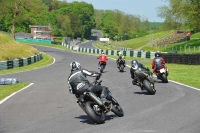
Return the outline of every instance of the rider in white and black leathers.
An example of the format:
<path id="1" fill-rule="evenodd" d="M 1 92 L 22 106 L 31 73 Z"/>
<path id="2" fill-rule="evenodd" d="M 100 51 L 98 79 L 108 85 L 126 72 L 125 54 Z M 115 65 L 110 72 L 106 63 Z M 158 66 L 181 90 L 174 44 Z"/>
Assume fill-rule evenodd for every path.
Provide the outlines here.
<path id="1" fill-rule="evenodd" d="M 101 94 L 101 100 L 106 104 L 110 104 L 110 101 L 106 100 L 106 97 L 108 92 L 108 88 L 104 86 L 94 85 L 92 85 L 86 77 L 86 76 L 90 76 L 100 78 L 101 75 L 102 74 L 94 71 L 89 71 L 85 69 L 81 69 L 81 65 L 77 62 L 75 61 L 70 64 L 71 69 L 71 73 L 68 79 L 68 83 L 70 91 L 73 94 L 83 94 L 87 89 L 87 91 Z"/>

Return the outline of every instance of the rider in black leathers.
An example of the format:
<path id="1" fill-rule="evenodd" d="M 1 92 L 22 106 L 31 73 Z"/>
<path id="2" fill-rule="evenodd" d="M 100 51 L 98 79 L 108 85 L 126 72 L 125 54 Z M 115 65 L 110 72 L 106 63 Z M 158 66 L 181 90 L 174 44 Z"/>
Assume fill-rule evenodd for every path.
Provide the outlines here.
<path id="1" fill-rule="evenodd" d="M 87 76 L 97 77 L 98 80 L 102 74 L 94 71 L 89 71 L 85 69 L 81 69 L 81 65 L 77 62 L 75 61 L 70 64 L 71 69 L 71 73 L 68 79 L 68 81 L 69 89 L 71 93 L 76 95 L 79 94 L 79 95 L 86 91 L 86 90 L 92 92 L 96 93 L 100 93 L 101 95 L 101 99 L 105 105 L 112 103 L 106 99 L 107 94 L 108 92 L 108 88 L 104 86 L 102 86 L 92 85 L 86 77 Z"/>
<path id="2" fill-rule="evenodd" d="M 140 71 L 149 71 L 149 73 L 151 73 L 148 67 L 144 66 L 141 62 L 140 64 L 137 60 L 132 60 L 131 62 L 131 66 L 130 70 L 131 78 L 133 79 L 132 84 L 135 85 L 137 84 L 137 73 Z"/>
<path id="3" fill-rule="evenodd" d="M 123 64 L 125 68 L 126 65 L 125 60 L 125 56 L 121 53 L 123 52 L 119 52 L 118 55 L 119 55 L 117 61 L 116 59 L 117 67 L 118 69 L 120 66 L 120 61 L 123 60 L 124 64 Z"/>

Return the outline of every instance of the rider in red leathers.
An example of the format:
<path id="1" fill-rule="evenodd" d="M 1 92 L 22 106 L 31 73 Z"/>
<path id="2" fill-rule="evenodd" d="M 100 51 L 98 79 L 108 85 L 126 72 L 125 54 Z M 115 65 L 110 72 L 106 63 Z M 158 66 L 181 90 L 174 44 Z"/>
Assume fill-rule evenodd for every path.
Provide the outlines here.
<path id="1" fill-rule="evenodd" d="M 98 66 L 99 69 L 100 67 L 100 62 L 105 62 L 103 63 L 108 64 L 106 62 L 108 59 L 104 52 L 103 51 L 101 55 L 96 58 L 99 59 Z M 104 68 L 104 70 L 106 66 L 105 64 Z"/>

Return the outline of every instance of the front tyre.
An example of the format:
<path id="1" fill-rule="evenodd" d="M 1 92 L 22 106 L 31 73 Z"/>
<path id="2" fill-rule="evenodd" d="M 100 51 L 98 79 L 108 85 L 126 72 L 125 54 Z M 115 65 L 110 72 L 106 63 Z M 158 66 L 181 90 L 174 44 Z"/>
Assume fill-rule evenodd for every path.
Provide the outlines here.
<path id="1" fill-rule="evenodd" d="M 149 81 L 145 79 L 144 81 L 143 79 L 143 85 L 145 89 L 146 89 L 149 94 L 153 95 L 157 92 L 156 91 L 153 86 L 152 87 Z"/>
<path id="2" fill-rule="evenodd" d="M 117 115 L 119 117 L 123 117 L 124 115 L 123 109 L 122 109 L 120 105 L 114 105 L 113 104 L 112 109 L 111 111 Z"/>
<path id="3" fill-rule="evenodd" d="M 115 100 L 111 95 L 109 99 L 112 103 L 112 107 L 111 111 L 117 115 L 119 117 L 125 116 L 124 115 L 124 111 L 123 110 L 116 100 Z"/>
<path id="4" fill-rule="evenodd" d="M 98 111 L 96 110 L 94 105 L 95 105 L 93 102 L 89 101 L 87 103 L 86 101 L 85 110 L 86 114 L 88 115 L 91 120 L 98 124 L 103 124 L 105 121 L 105 115 L 102 110 Z"/>

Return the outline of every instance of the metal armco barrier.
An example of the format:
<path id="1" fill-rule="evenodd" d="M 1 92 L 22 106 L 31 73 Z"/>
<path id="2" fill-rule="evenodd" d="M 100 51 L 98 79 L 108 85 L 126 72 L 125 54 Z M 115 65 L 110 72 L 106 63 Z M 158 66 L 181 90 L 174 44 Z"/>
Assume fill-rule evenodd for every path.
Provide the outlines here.
<path id="1" fill-rule="evenodd" d="M 0 64 L 0 70 L 4 70 L 14 68 L 25 66 L 32 64 L 42 59 L 42 54 L 40 53 L 41 54 L 37 54 L 37 55 L 26 58 L 17 59 L 13 60 L 1 61 Z"/>
<path id="2" fill-rule="evenodd" d="M 200 63 L 200 54 L 177 54 L 161 53 L 161 56 L 164 57 L 164 58 L 167 63 L 184 64 L 199 65 Z M 118 50 L 107 50 L 97 49 L 81 48 L 74 46 L 64 45 L 68 48 L 79 52 L 83 52 L 97 54 L 101 54 L 101 53 L 103 50 L 105 54 L 106 52 L 106 55 L 111 55 L 118 56 L 118 52 L 121 52 Z M 127 50 L 129 51 L 123 51 L 123 55 L 127 56 L 128 57 L 133 57 L 146 58 L 153 59 L 155 56 L 155 52 L 149 52 L 151 51 L 146 52 L 140 51 L 131 51 Z"/>
<path id="3" fill-rule="evenodd" d="M 167 63 L 183 64 L 194 65 L 200 65 L 200 54 L 161 54 L 161 55 L 165 60 Z"/>
<path id="4" fill-rule="evenodd" d="M 111 55 L 118 56 L 118 52 L 120 52 L 120 50 L 107 50 L 97 49 L 81 48 L 77 46 L 73 46 L 67 45 L 63 43 L 62 46 L 64 46 L 72 50 L 80 52 L 90 53 L 97 54 L 101 54 L 101 52 L 103 52 L 107 55 Z M 153 59 L 155 54 L 155 52 L 150 52 L 138 51 L 134 51 L 126 50 L 128 51 L 123 51 L 123 55 L 127 56 L 128 57 L 134 57 L 145 58 L 149 58 Z"/>

